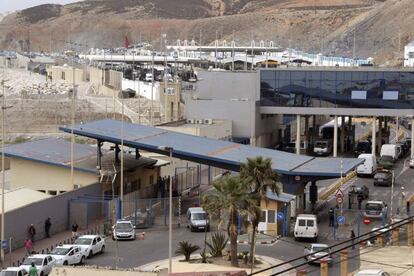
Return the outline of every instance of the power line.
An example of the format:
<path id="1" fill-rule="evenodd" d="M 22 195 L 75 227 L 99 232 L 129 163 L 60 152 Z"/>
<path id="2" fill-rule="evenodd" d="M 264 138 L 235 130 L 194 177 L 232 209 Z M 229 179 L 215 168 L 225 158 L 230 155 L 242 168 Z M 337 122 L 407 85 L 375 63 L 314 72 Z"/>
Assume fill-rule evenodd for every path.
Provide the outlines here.
<path id="1" fill-rule="evenodd" d="M 364 242 L 382 235 L 387 233 L 408 223 L 414 221 L 414 216 L 412 216 L 399 221 L 382 227 L 374 231 L 371 231 L 364 234 L 358 236 L 354 238 L 354 242 L 359 240 L 359 242 Z M 347 243 L 352 242 L 352 238 L 347 240 L 328 247 L 324 249 L 292 259 L 291 260 L 256 271 L 248 275 L 254 275 L 288 264 L 308 257 L 317 253 L 323 252 L 327 249 L 331 249 Z M 307 262 L 292 267 L 271 275 L 279 275 L 283 273 L 300 267 L 307 264 Z M 332 254 L 338 253 L 343 250 L 353 246 L 352 244 L 340 248 L 331 253 Z M 322 256 L 313 260 L 315 261 L 319 260 L 325 257 Z M 360 239 L 362 237 L 368 236 L 369 234 L 368 238 Z M 381 230 L 386 230 L 382 232 Z"/>

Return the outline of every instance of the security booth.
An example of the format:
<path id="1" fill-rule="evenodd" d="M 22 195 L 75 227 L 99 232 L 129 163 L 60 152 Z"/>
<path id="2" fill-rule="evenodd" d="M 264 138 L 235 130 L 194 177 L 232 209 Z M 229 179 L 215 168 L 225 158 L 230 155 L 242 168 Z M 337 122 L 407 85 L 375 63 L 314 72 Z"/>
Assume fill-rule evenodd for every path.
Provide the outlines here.
<path id="1" fill-rule="evenodd" d="M 266 199 L 263 199 L 260 206 L 261 210 L 261 216 L 260 221 L 258 227 L 258 231 L 264 234 L 275 236 L 285 236 L 289 233 L 289 229 L 291 212 L 291 205 L 295 205 L 295 196 L 290 194 L 284 193 L 277 194 L 270 191 L 268 191 L 266 195 Z"/>

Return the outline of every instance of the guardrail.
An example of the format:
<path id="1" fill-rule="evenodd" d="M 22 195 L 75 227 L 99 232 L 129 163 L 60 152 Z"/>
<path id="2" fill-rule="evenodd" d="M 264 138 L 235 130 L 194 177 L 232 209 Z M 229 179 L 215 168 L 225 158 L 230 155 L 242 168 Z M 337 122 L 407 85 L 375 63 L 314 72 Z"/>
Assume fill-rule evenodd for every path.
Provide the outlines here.
<path id="1" fill-rule="evenodd" d="M 353 178 L 357 175 L 356 171 L 353 171 L 346 176 L 340 179 L 336 182 L 330 185 L 319 197 L 320 200 L 327 200 L 330 195 L 331 195 L 343 185 Z"/>

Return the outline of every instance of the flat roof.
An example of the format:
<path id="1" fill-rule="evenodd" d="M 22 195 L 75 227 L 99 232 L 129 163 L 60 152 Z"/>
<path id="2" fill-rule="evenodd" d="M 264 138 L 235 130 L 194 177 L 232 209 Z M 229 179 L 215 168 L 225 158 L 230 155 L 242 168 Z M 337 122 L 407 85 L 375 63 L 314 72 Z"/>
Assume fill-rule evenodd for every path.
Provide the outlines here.
<path id="1" fill-rule="evenodd" d="M 5 155 L 8 157 L 12 157 L 65 168 L 70 168 L 71 164 L 71 143 L 65 139 L 51 138 L 46 138 L 44 139 L 34 140 L 22 143 L 9 145 L 5 147 Z M 99 173 L 96 168 L 97 152 L 97 148 L 91 145 L 74 143 L 74 169 L 80 171 L 95 173 Z M 156 165 L 157 160 L 144 157 L 137 159 L 133 155 L 125 153 L 124 156 L 124 170 L 126 171 L 145 166 L 151 166 Z M 102 162 L 114 162 L 115 156 L 114 152 L 102 150 Z"/>
<path id="2" fill-rule="evenodd" d="M 272 167 L 277 172 L 286 175 L 301 176 L 340 177 L 341 173 L 346 174 L 363 162 L 363 159 L 347 158 L 325 158 L 300 155 L 269 149 L 244 145 L 232 142 L 219 140 L 174 132 L 163 129 L 124 122 L 123 133 L 124 133 L 123 142 L 125 146 L 162 154 L 167 155 L 169 154 L 159 147 L 173 147 L 172 155 L 177 158 L 227 169 L 238 171 L 241 163 L 245 162 L 247 158 L 253 158 L 257 156 L 261 156 L 272 159 Z M 121 144 L 121 128 L 122 122 L 109 119 L 105 119 L 73 126 L 73 130 L 74 134 L 117 144 Z M 59 129 L 70 134 L 71 127 L 62 127 Z"/>
<path id="3" fill-rule="evenodd" d="M 52 197 L 52 196 L 44 193 L 27 188 L 22 187 L 17 189 L 6 191 L 4 194 L 5 202 L 5 212 L 8 212 L 17 209 L 42 200 Z M 0 205 L 1 203 L 1 196 L 0 198 Z"/>

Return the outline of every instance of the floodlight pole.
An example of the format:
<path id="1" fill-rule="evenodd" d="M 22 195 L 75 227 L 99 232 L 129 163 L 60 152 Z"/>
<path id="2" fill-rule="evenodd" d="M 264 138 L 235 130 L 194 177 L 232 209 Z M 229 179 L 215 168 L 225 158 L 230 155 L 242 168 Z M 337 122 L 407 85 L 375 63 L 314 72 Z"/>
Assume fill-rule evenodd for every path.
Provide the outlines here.
<path id="1" fill-rule="evenodd" d="M 2 161 L 2 190 L 1 223 L 1 260 L 2 266 L 4 265 L 5 255 L 4 249 L 2 245 L 2 244 L 5 239 L 5 195 L 4 197 L 5 189 L 5 155 L 4 151 L 5 143 L 5 128 L 4 130 L 5 124 L 5 93 L 4 80 L 2 80 L 2 140 L 1 144 L 2 148 L 2 157 L 1 155 Z"/>

